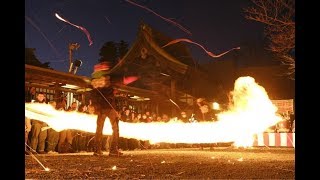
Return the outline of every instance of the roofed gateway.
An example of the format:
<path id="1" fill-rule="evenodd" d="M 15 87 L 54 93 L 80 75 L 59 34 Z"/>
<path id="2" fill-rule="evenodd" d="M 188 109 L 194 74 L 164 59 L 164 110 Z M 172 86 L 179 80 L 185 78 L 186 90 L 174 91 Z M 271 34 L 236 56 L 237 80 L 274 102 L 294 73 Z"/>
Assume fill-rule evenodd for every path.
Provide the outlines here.
<path id="1" fill-rule="evenodd" d="M 141 22 L 138 30 L 137 37 L 126 54 L 109 72 L 126 76 L 134 75 L 139 77 L 138 81 L 126 86 L 118 84 L 114 87 L 119 91 L 118 95 L 119 99 L 123 99 L 122 104 L 128 104 L 124 101 L 137 102 L 138 100 L 142 104 L 148 104 L 148 107 L 159 113 L 168 113 L 174 115 L 177 110 L 192 108 L 193 100 L 200 94 L 199 87 L 203 84 L 208 84 L 206 74 L 195 68 L 199 65 L 194 61 L 188 48 L 183 43 L 179 43 L 163 48 L 161 47 L 173 39 L 155 30 L 146 24 Z M 73 93 L 74 97 L 81 101 L 82 94 L 90 84 L 90 78 L 43 68 L 26 65 L 26 87 L 35 87 L 45 89 L 50 89 L 48 99 L 55 99 L 60 97 L 61 92 L 66 92 Z M 160 109 L 165 112 L 159 112 Z"/>
<path id="2" fill-rule="evenodd" d="M 109 72 L 123 76 L 139 76 L 138 80 L 126 86 L 120 84 L 114 85 L 118 92 L 119 106 L 132 104 L 142 111 L 148 109 L 154 112 L 171 114 L 173 117 L 179 110 L 191 110 L 195 99 L 201 97 L 217 101 L 222 104 L 228 103 L 228 94 L 233 88 L 233 83 L 243 69 L 236 66 L 237 56 L 233 56 L 231 53 L 225 57 L 216 60 L 206 65 L 207 69 L 203 69 L 192 57 L 190 52 L 186 45 L 182 42 L 170 45 L 163 48 L 164 45 L 173 40 L 173 39 L 159 32 L 148 25 L 142 22 L 139 26 L 136 39 L 132 44 L 129 50 Z M 48 89 L 47 94 L 49 100 L 60 97 L 61 92 L 73 93 L 72 98 L 76 98 L 81 101 L 83 92 L 89 87 L 90 82 L 90 78 L 43 68 L 26 65 L 26 87 L 34 87 Z M 287 88 L 281 86 L 286 80 L 272 81 L 270 81 L 269 86 L 278 89 L 274 92 L 270 88 L 266 90 L 272 92 L 272 96 L 277 99 L 281 99 L 280 92 L 287 92 Z M 271 79 L 270 74 L 263 74 L 264 79 Z M 273 67 L 263 67 L 267 70 Z M 264 84 L 265 80 L 257 82 Z M 288 99 L 293 97 L 284 97 Z M 291 86 L 287 86 L 291 89 Z"/>

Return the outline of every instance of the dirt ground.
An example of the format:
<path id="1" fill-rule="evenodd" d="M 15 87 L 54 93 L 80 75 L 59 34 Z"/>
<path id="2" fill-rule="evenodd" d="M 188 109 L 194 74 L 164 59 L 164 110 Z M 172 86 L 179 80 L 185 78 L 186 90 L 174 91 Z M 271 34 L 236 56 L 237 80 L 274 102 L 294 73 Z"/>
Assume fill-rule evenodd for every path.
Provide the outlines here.
<path id="1" fill-rule="evenodd" d="M 51 170 L 47 171 L 30 155 L 27 155 L 25 159 L 25 178 L 28 179 L 295 179 L 295 153 L 294 148 L 259 148 L 239 149 L 227 147 L 211 149 L 186 148 L 174 149 L 154 149 L 146 150 L 124 151 L 124 156 L 119 158 L 107 156 L 107 151 L 103 157 L 96 157 L 89 153 L 54 154 L 34 155 L 44 166 Z"/>

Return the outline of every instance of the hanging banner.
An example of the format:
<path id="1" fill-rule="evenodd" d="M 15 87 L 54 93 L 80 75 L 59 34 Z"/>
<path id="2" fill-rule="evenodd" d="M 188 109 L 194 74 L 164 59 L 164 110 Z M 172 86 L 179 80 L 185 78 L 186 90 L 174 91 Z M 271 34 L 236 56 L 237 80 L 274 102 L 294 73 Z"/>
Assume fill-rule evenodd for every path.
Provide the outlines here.
<path id="1" fill-rule="evenodd" d="M 294 111 L 294 104 L 293 99 L 290 99 L 286 100 L 271 100 L 273 104 L 277 106 L 278 107 L 278 111 L 276 112 L 281 113 L 286 113 L 288 112 L 293 113 Z"/>

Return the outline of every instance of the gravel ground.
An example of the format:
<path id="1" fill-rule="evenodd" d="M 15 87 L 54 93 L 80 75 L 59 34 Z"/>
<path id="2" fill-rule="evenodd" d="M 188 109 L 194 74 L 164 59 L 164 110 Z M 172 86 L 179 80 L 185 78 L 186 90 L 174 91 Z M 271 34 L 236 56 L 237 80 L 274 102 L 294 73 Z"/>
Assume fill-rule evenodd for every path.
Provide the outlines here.
<path id="1" fill-rule="evenodd" d="M 124 156 L 119 158 L 113 157 L 108 157 L 106 151 L 104 156 L 100 157 L 96 157 L 89 153 L 56 154 L 34 155 L 37 159 L 51 170 L 45 171 L 43 167 L 30 155 L 26 156 L 25 161 L 25 175 L 26 179 L 295 179 L 295 150 L 292 148 L 258 148 L 240 149 L 220 147 L 213 149 L 206 149 L 201 150 L 196 148 L 170 149 L 157 149 L 128 151 L 124 151 Z"/>

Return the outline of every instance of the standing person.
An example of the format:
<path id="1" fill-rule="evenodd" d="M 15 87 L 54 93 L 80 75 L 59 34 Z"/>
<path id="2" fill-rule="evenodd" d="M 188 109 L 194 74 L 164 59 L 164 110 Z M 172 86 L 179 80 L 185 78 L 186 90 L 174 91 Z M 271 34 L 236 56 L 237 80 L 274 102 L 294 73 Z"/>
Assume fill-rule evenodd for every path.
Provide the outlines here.
<path id="1" fill-rule="evenodd" d="M 291 132 L 294 133 L 295 133 L 295 120 L 293 120 L 292 128 Z"/>
<path id="2" fill-rule="evenodd" d="M 78 110 L 78 106 L 76 102 L 72 102 L 71 106 L 69 107 L 68 107 L 67 111 L 77 111 Z"/>
<path id="3" fill-rule="evenodd" d="M 49 154 L 56 153 L 58 153 L 55 150 L 59 140 L 59 132 L 55 131 L 55 130 L 51 128 L 47 130 L 47 139 L 45 151 L 49 153 Z M 56 101 L 50 101 L 49 104 L 52 105 L 53 108 L 56 109 L 56 105 L 57 105 Z"/>
<path id="4" fill-rule="evenodd" d="M 198 122 L 205 121 L 209 121 L 213 120 L 212 110 L 211 109 L 208 102 L 203 98 L 199 98 L 196 100 L 197 106 L 197 107 L 194 113 L 195 115 L 195 117 Z"/>
<path id="5" fill-rule="evenodd" d="M 294 132 L 294 127 L 295 129 L 294 125 L 295 119 L 295 115 L 292 111 L 289 116 L 290 117 L 289 120 L 290 125 L 289 126 L 291 132 Z"/>
<path id="6" fill-rule="evenodd" d="M 31 131 L 31 123 L 29 118 L 25 117 L 25 154 L 28 155 L 29 155 L 29 152 L 27 147 L 28 139 L 29 132 Z"/>
<path id="7" fill-rule="evenodd" d="M 117 157 L 123 155 L 119 150 L 119 127 L 118 125 L 119 121 L 119 117 L 120 117 L 115 108 L 115 101 L 114 90 L 111 83 L 124 81 L 123 82 L 125 85 L 137 79 L 120 78 L 115 75 L 111 75 L 109 72 L 111 65 L 109 62 L 105 61 L 94 66 L 94 71 L 92 74 L 92 78 L 91 85 L 93 88 L 93 90 L 89 91 L 89 104 L 93 106 L 95 110 L 95 114 L 97 115 L 97 126 L 95 136 L 95 144 L 94 155 L 99 156 L 103 155 L 102 150 L 102 140 L 104 123 L 107 116 L 109 118 L 112 129 L 112 136 L 109 151 L 109 156 Z"/>
<path id="8" fill-rule="evenodd" d="M 70 153 L 74 152 L 72 148 L 72 141 L 73 137 L 70 129 L 65 129 L 67 130 L 60 131 L 59 134 L 59 139 L 57 147 L 57 151 L 60 153 Z M 55 109 L 62 111 L 66 111 L 66 109 L 67 103 L 63 100 L 57 104 L 57 108 Z"/>
<path id="9" fill-rule="evenodd" d="M 73 129 L 74 135 L 72 141 L 72 146 L 74 151 L 77 152 L 83 151 L 86 150 L 86 136 L 84 131 L 74 130 Z M 80 104 L 78 108 L 78 112 L 82 113 L 86 113 L 85 112 L 87 108 L 85 105 L 86 104 Z"/>
<path id="10" fill-rule="evenodd" d="M 213 114 L 209 104 L 204 98 L 199 98 L 196 100 L 197 106 L 197 107 L 195 111 L 195 119 L 199 122 L 213 121 Z M 203 148 L 207 146 L 211 146 L 212 149 L 212 144 L 209 144 L 205 143 L 203 144 L 199 144 L 201 150 L 203 150 Z"/>
<path id="11" fill-rule="evenodd" d="M 179 119 L 180 120 L 185 123 L 188 123 L 189 121 L 189 117 L 188 119 L 187 115 L 185 111 L 181 111 Z"/>
<path id="12" fill-rule="evenodd" d="M 36 99 L 36 88 L 34 87 L 30 87 L 25 94 L 26 98 L 26 102 L 33 102 L 31 101 Z"/>
<path id="13" fill-rule="evenodd" d="M 85 146 L 86 144 L 86 151 L 89 152 L 93 152 L 94 150 L 94 143 L 91 142 L 94 142 L 95 135 L 92 133 L 86 133 L 86 138 L 85 142 L 86 140 Z M 92 105 L 88 105 L 87 108 L 87 112 L 85 112 L 92 115 L 95 114 L 94 106 Z M 109 149 L 109 145 L 108 148 L 106 149 Z"/>
<path id="14" fill-rule="evenodd" d="M 42 130 L 42 128 L 49 126 L 44 122 L 39 121 L 37 120 L 31 119 L 31 130 L 29 134 L 30 138 L 30 146 L 32 149 L 30 150 L 34 150 L 36 151 L 40 154 L 46 154 L 45 150 L 44 152 L 45 146 L 45 142 L 47 135 L 47 130 Z M 43 92 L 39 92 L 36 97 L 36 101 L 35 99 L 34 103 L 46 103 L 45 98 L 45 96 Z"/>

